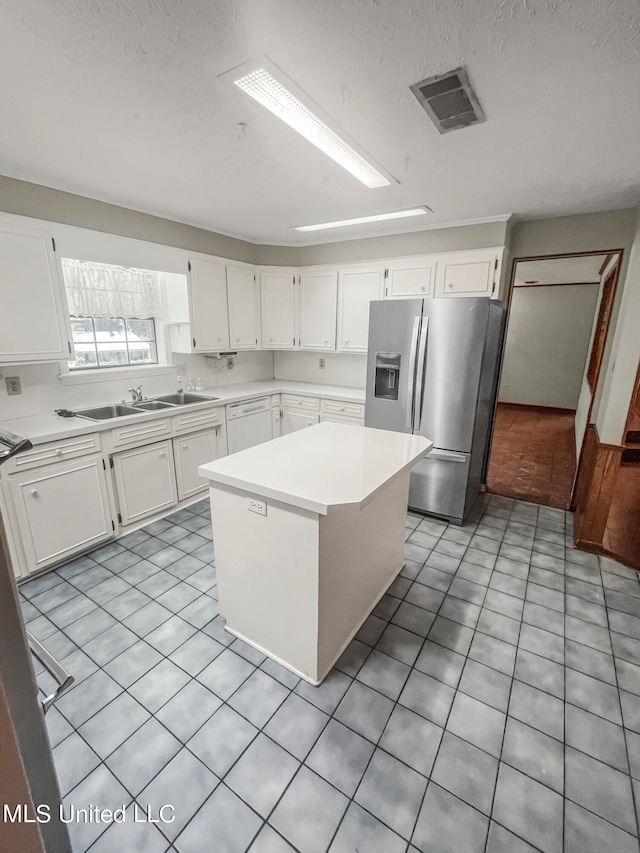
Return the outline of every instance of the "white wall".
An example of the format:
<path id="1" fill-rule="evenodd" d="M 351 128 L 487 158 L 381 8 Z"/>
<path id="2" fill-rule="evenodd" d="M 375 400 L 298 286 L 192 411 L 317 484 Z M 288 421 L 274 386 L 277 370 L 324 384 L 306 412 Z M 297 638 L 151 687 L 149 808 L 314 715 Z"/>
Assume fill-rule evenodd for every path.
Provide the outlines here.
<path id="1" fill-rule="evenodd" d="M 620 445 L 622 441 L 629 405 L 633 391 L 640 355 L 640 220 L 629 256 L 627 274 L 611 350 L 611 355 L 604 380 L 599 409 L 596 416 L 596 424 L 601 443 Z"/>
<path id="2" fill-rule="evenodd" d="M 178 367 L 178 374 L 189 376 L 194 379 L 201 378 L 206 389 L 213 389 L 227 385 L 271 379 L 273 378 L 273 354 L 268 351 L 239 351 L 233 362 L 233 367 L 228 368 L 226 359 L 222 359 L 218 363 L 213 359 L 197 354 L 173 354 L 173 361 Z"/>
<path id="3" fill-rule="evenodd" d="M 576 458 L 579 458 L 583 440 L 586 429 L 592 397 L 592 393 L 587 380 L 588 358 L 585 364 L 579 399 L 576 407 L 575 426 Z M 594 314 L 588 348 L 589 358 L 592 349 L 598 318 L 604 283 L 614 267 L 619 261 L 619 255 L 614 255 L 601 274 L 598 290 L 598 296 Z M 613 337 L 613 324 L 610 330 Z"/>
<path id="4" fill-rule="evenodd" d="M 545 287 L 518 287 L 513 291 L 499 396 L 501 402 L 574 409 L 578 403 L 599 287 L 594 284 Z"/>
<path id="5" fill-rule="evenodd" d="M 57 363 L 3 366 L 2 376 L 19 376 L 23 393 L 18 396 L 7 396 L 5 382 L 0 380 L 0 421 L 54 412 L 56 408 L 68 408 L 72 410 L 96 405 L 116 403 L 130 397 L 128 390 L 131 385 L 142 383 L 144 395 L 149 397 L 174 392 L 177 388 L 176 377 L 178 373 L 202 379 L 207 392 L 223 385 L 273 378 L 273 360 L 270 352 L 242 352 L 237 355 L 234 369 L 228 370 L 225 366 L 217 369 L 207 364 L 203 355 L 173 355 L 174 365 L 167 365 L 164 370 L 153 374 L 143 373 L 93 382 L 90 374 L 83 374 L 84 383 L 70 385 L 62 384 L 59 378 L 61 365 Z"/>
<path id="6" fill-rule="evenodd" d="M 300 351 L 298 352 L 274 352 L 274 374 L 275 378 L 343 386 L 357 388 L 364 388 L 366 380 L 366 354 L 351 354 L 312 352 Z M 325 359 L 325 369 L 319 369 L 319 358 Z"/>

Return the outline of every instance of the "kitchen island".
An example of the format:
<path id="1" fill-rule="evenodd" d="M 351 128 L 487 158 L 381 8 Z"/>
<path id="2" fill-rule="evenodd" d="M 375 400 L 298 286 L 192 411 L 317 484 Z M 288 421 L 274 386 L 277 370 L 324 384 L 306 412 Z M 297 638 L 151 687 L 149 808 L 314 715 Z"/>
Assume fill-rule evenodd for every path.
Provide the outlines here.
<path id="1" fill-rule="evenodd" d="M 315 685 L 322 681 L 402 567 L 410 467 L 433 447 L 425 437 L 329 422 L 324 422 L 199 467 L 199 475 L 209 480 L 220 610 L 228 631 Z"/>

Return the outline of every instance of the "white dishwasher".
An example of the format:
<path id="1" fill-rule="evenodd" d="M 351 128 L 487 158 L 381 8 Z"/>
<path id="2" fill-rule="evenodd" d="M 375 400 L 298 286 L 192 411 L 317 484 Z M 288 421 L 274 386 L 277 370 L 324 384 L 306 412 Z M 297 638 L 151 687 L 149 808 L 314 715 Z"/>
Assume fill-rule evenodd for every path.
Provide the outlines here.
<path id="1" fill-rule="evenodd" d="M 267 396 L 226 406 L 227 436 L 229 455 L 272 439 L 273 435 L 271 407 L 271 398 Z"/>

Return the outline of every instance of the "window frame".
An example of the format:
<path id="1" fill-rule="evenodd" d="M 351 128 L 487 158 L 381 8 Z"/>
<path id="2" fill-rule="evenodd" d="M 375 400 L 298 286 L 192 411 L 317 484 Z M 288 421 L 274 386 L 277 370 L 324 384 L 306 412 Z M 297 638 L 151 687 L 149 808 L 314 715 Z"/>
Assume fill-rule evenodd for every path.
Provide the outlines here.
<path id="1" fill-rule="evenodd" d="M 79 317 L 70 315 L 70 321 L 72 329 L 72 344 L 75 348 L 75 343 L 85 343 L 93 346 L 96 357 L 96 364 L 84 366 L 71 366 L 71 359 L 67 364 L 69 373 L 74 374 L 81 372 L 101 370 L 134 369 L 159 365 L 158 318 L 153 317 L 141 318 L 129 318 L 122 316 L 115 316 L 109 319 L 122 321 L 124 332 L 124 342 L 128 361 L 109 365 L 100 363 L 100 353 L 99 346 L 102 342 L 97 339 L 96 321 L 104 319 L 92 316 Z M 132 361 L 128 331 L 128 324 L 138 320 L 143 321 L 151 324 L 153 335 L 149 340 L 154 359 L 140 362 Z M 73 340 L 73 320 L 90 320 L 93 333 L 93 341 L 81 342 Z"/>

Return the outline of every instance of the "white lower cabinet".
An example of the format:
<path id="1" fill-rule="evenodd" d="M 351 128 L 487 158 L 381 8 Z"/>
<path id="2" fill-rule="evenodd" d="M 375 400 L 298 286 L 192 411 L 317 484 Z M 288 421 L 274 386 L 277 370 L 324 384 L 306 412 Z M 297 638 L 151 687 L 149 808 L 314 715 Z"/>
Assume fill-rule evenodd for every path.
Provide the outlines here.
<path id="1" fill-rule="evenodd" d="M 219 458 L 217 429 L 214 429 L 173 439 L 173 446 L 176 474 L 178 499 L 182 500 L 192 497 L 207 488 L 207 481 L 201 478 L 198 473 L 199 466 Z"/>
<path id="2" fill-rule="evenodd" d="M 90 456 L 80 459 L 23 472 L 11 478 L 9 487 L 25 558 L 27 572 L 32 572 L 63 561 L 112 537 L 114 532 L 106 474 L 102 456 Z"/>
<path id="3" fill-rule="evenodd" d="M 315 424 L 319 422 L 319 414 L 310 414 L 303 411 L 283 408 L 280 423 L 280 434 L 285 435 Z"/>
<path id="4" fill-rule="evenodd" d="M 319 419 L 320 402 L 319 398 L 294 395 L 285 393 L 281 395 L 280 426 L 280 435 L 285 435 L 318 423 Z"/>
<path id="5" fill-rule="evenodd" d="M 120 524 L 126 526 L 170 507 L 177 502 L 177 492 L 173 458 L 172 441 L 168 440 L 113 455 L 113 460 L 117 498 L 120 511 Z"/>

